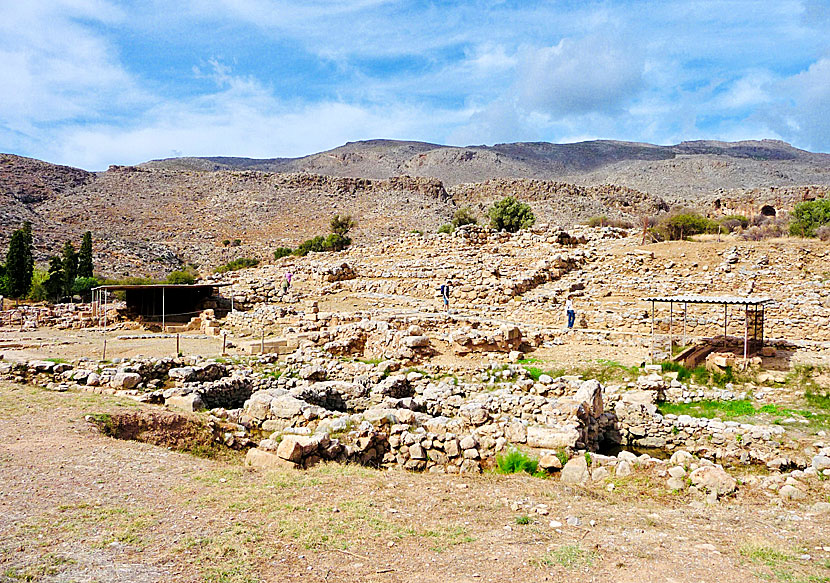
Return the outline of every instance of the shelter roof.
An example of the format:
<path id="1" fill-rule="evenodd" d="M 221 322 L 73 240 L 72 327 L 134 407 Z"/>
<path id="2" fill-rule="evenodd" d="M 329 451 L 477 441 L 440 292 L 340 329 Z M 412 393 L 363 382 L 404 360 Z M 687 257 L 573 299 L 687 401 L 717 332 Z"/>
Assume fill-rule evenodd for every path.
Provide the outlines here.
<path id="1" fill-rule="evenodd" d="M 118 291 L 125 290 L 139 290 L 162 289 L 173 289 L 192 290 L 213 288 L 231 285 L 230 283 L 212 283 L 208 284 L 126 284 L 122 285 L 118 284 L 99 286 L 91 289 L 98 290 Z"/>
<path id="2" fill-rule="evenodd" d="M 756 297 L 748 296 L 744 297 L 732 296 L 714 296 L 692 295 L 680 295 L 678 296 L 656 296 L 643 298 L 643 301 L 701 304 L 718 304 L 741 305 L 761 305 L 773 302 L 774 300 L 768 297 Z"/>

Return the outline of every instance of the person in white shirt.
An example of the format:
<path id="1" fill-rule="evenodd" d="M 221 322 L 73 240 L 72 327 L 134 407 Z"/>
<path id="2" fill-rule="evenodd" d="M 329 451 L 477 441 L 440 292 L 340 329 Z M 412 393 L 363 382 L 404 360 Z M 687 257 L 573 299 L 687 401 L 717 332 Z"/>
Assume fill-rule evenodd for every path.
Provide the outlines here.
<path id="1" fill-rule="evenodd" d="M 569 297 L 566 301 L 565 307 L 566 311 L 568 324 L 567 325 L 568 329 L 572 329 L 575 321 L 575 313 L 574 306 L 572 298 Z"/>

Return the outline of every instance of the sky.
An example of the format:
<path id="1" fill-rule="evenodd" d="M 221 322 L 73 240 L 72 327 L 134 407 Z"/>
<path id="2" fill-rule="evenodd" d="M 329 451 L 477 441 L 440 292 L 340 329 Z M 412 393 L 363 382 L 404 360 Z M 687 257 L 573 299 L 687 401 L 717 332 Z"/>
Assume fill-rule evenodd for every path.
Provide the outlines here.
<path id="1" fill-rule="evenodd" d="M 633 1 L 379 0 L 0 0 L 0 151 L 93 170 L 173 156 L 297 157 L 336 147 L 348 141 L 381 138 L 464 145 L 525 141 L 571 142 L 594 139 L 639 141 L 667 145 L 695 139 L 780 139 L 811 151 L 830 152 L 830 0 Z"/>

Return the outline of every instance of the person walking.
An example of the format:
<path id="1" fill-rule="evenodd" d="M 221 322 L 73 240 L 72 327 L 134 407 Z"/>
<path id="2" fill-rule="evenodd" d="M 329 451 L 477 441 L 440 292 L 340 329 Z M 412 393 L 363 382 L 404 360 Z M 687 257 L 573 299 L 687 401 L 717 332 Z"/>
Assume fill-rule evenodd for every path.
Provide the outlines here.
<path id="1" fill-rule="evenodd" d="M 568 329 L 572 329 L 575 321 L 575 313 L 574 304 L 572 298 L 568 297 L 566 301 L 565 307 L 567 316 L 567 325 Z"/>
<path id="2" fill-rule="evenodd" d="M 291 285 L 292 275 L 293 274 L 289 271 L 285 273 L 285 280 L 283 284 L 282 289 L 283 293 L 287 293 Z"/>
<path id="3" fill-rule="evenodd" d="M 451 292 L 451 281 L 447 280 L 446 284 L 442 284 L 439 288 L 443 301 L 445 309 L 449 314 L 449 300 Z"/>

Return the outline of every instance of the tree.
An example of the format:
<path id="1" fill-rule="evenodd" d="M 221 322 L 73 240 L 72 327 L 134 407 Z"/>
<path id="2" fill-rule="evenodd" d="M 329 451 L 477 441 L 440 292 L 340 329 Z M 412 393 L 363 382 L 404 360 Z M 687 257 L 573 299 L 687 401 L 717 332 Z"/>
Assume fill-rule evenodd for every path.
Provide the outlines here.
<path id="1" fill-rule="evenodd" d="M 83 238 L 78 257 L 78 277 L 85 278 L 93 278 L 92 236 L 90 231 L 88 231 L 83 234 Z"/>
<path id="2" fill-rule="evenodd" d="M 26 222 L 22 228 L 17 230 L 12 234 L 6 258 L 4 284 L 5 291 L 11 298 L 23 298 L 30 292 L 33 270 L 32 237 L 30 224 Z"/>
<path id="3" fill-rule="evenodd" d="M 48 276 L 43 285 L 50 300 L 55 301 L 59 300 L 63 295 L 65 284 L 64 279 L 63 262 L 61 258 L 57 256 L 50 257 L 49 265 Z"/>
<path id="4" fill-rule="evenodd" d="M 356 226 L 356 223 L 350 215 L 343 215 L 335 214 L 330 221 L 330 227 L 331 233 L 345 237 L 349 232 L 352 229 Z"/>
<path id="5" fill-rule="evenodd" d="M 518 230 L 532 226 L 535 221 L 535 217 L 529 205 L 521 202 L 512 197 L 507 197 L 497 202 L 489 209 L 488 214 L 491 220 L 491 226 L 495 229 L 499 231 L 503 229 L 509 232 L 517 232 Z"/>
<path id="6" fill-rule="evenodd" d="M 67 241 L 64 246 L 62 257 L 62 265 L 64 276 L 64 295 L 71 297 L 75 280 L 78 274 L 78 255 L 74 247 L 71 242 Z"/>
<path id="7" fill-rule="evenodd" d="M 789 231 L 792 236 L 812 237 L 816 237 L 816 229 L 824 225 L 830 224 L 830 198 L 825 198 L 812 201 L 807 201 L 797 204 L 792 212 L 791 219 L 789 226 Z"/>

